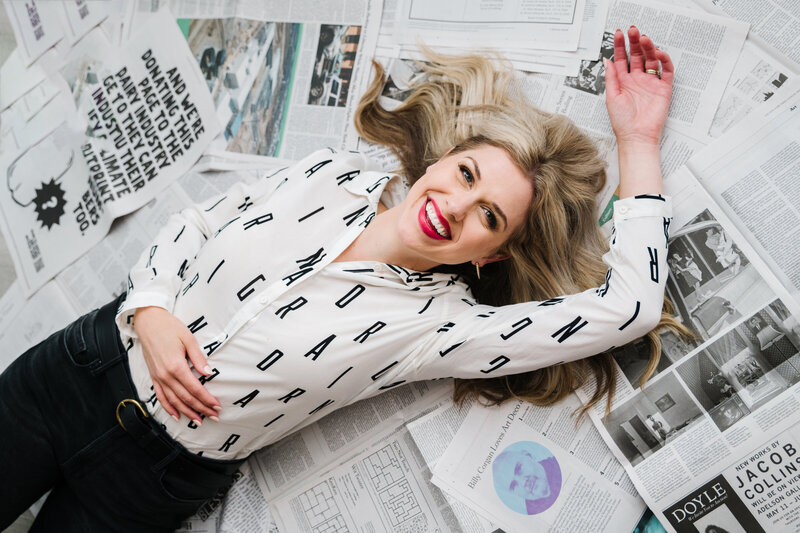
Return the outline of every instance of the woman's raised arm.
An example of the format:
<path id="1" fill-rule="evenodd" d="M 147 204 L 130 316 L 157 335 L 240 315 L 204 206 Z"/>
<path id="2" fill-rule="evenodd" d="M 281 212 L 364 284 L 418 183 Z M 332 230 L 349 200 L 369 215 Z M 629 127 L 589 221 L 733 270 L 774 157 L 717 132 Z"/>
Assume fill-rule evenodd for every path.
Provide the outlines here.
<path id="1" fill-rule="evenodd" d="M 657 194 L 662 192 L 662 178 L 660 166 L 660 138 L 667 116 L 672 90 L 674 68 L 668 53 L 656 48 L 652 40 L 645 35 L 640 35 L 636 26 L 631 26 L 628 32 L 630 58 L 626 52 L 624 33 L 617 29 L 614 38 L 614 62 L 605 60 L 606 76 L 606 103 L 612 127 L 617 138 L 620 170 L 620 198 L 645 194 Z"/>

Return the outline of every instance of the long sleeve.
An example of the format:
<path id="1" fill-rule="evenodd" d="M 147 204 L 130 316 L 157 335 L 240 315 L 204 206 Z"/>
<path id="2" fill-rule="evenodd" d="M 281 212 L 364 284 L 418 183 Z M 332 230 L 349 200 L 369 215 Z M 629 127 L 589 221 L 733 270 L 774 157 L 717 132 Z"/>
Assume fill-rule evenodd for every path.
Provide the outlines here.
<path id="1" fill-rule="evenodd" d="M 671 200 L 660 196 L 641 196 L 617 201 L 614 207 L 614 225 L 609 250 L 602 259 L 609 266 L 605 283 L 599 287 L 541 302 L 529 302 L 498 307 L 477 304 L 462 300 L 453 301 L 447 312 L 447 320 L 425 338 L 411 355 L 406 372 L 416 379 L 447 377 L 492 377 L 524 372 L 590 356 L 627 343 L 649 332 L 659 322 L 668 272 L 666 263 L 668 230 L 671 219 Z"/>

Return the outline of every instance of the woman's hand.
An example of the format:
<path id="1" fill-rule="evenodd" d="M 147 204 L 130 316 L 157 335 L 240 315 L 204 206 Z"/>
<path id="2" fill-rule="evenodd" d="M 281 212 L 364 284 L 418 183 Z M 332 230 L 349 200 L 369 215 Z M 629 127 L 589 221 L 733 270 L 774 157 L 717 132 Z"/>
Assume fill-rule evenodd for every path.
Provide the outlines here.
<path id="1" fill-rule="evenodd" d="M 658 145 L 667 115 L 671 96 L 674 70 L 673 64 L 669 56 L 665 51 L 657 49 L 652 41 L 646 35 L 640 35 L 636 26 L 631 26 L 627 33 L 630 46 L 630 71 L 628 71 L 628 57 L 626 51 L 624 33 L 620 30 L 616 31 L 614 37 L 614 61 L 605 61 L 606 91 L 606 103 L 610 119 L 618 144 L 630 143 Z M 646 72 L 646 70 L 660 71 L 661 75 Z"/>
<path id="2" fill-rule="evenodd" d="M 197 424 L 201 425 L 200 413 L 218 422 L 217 412 L 220 408 L 219 401 L 209 393 L 191 371 L 187 362 L 187 357 L 197 371 L 204 375 L 210 375 L 212 371 L 193 334 L 182 322 L 168 311 L 159 307 L 144 307 L 136 310 L 134 317 L 134 328 L 140 340 L 145 360 L 153 382 L 154 391 L 158 400 L 166 410 L 175 420 L 179 420 L 181 412 Z"/>

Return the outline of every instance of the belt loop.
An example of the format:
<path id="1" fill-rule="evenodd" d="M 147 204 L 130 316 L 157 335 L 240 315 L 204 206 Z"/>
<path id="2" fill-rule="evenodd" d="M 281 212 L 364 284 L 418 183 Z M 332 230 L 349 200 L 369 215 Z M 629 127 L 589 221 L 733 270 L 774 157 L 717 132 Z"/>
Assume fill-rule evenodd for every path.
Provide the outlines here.
<path id="1" fill-rule="evenodd" d="M 179 455 L 181 450 L 177 447 L 173 447 L 170 453 L 151 467 L 151 472 L 157 473 L 162 471 Z"/>

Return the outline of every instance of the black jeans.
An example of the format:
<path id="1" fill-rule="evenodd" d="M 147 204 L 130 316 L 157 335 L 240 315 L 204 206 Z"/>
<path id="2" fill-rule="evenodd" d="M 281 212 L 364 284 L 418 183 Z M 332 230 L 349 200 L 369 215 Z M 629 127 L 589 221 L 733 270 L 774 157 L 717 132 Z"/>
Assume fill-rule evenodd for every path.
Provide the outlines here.
<path id="1" fill-rule="evenodd" d="M 121 344 L 113 318 L 117 302 L 85 315 L 20 356 L 0 377 L 0 530 L 4 529 L 48 490 L 53 489 L 30 531 L 87 532 L 114 531 L 133 532 L 172 531 L 204 502 L 229 484 L 239 462 L 217 461 L 196 456 L 170 438 L 159 424 L 136 414 L 154 442 L 170 452 L 162 457 L 155 457 L 152 449 L 144 448 L 122 427 L 117 418 L 120 389 L 126 387 L 135 400 L 127 362 L 127 353 Z M 114 367 L 127 383 L 115 384 L 107 379 Z M 129 402 L 123 408 L 139 410 Z"/>

